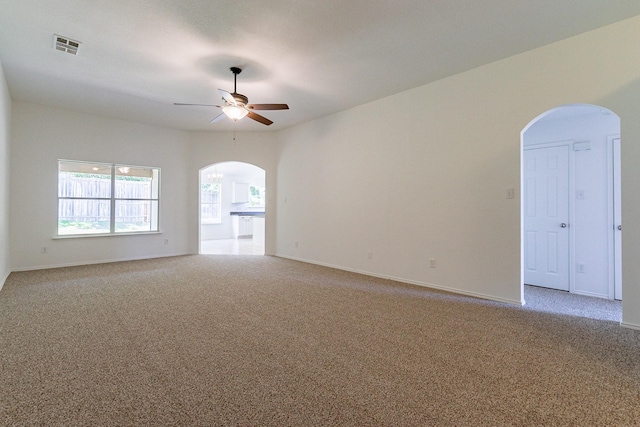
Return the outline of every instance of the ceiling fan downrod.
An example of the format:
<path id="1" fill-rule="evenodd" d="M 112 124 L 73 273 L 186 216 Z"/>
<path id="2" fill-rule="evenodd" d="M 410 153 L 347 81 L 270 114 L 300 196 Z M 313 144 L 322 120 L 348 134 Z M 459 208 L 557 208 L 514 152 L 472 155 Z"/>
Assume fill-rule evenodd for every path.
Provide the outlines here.
<path id="1" fill-rule="evenodd" d="M 237 93 L 236 80 L 237 82 L 237 75 L 241 73 L 242 69 L 241 69 L 237 67 L 231 67 L 230 70 L 234 75 L 234 94 Z"/>

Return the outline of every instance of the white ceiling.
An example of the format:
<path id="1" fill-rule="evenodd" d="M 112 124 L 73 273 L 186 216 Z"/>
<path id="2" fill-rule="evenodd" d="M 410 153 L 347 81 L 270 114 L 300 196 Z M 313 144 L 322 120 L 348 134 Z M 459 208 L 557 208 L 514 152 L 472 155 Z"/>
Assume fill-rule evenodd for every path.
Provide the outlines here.
<path id="1" fill-rule="evenodd" d="M 291 110 L 261 112 L 276 123 L 268 127 L 245 118 L 236 124 L 239 131 L 256 131 L 280 129 L 362 104 L 503 58 L 640 14 L 639 0 L 349 0 L 101 0 L 3 0 L 0 9 L 0 56 L 12 98 L 178 129 L 195 130 L 233 130 L 230 119 L 212 124 L 208 122 L 220 112 L 216 107 L 174 107 L 173 102 L 220 104 L 217 88 L 233 91 L 232 65 L 244 69 L 238 78 L 238 90 L 255 103 L 288 103 Z M 53 33 L 81 41 L 80 53 L 76 57 L 53 49 Z"/>

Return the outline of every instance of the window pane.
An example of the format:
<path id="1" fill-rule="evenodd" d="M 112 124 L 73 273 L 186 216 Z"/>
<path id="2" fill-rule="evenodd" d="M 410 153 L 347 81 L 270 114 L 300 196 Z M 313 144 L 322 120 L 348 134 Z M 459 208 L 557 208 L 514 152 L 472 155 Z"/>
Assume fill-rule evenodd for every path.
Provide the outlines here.
<path id="1" fill-rule="evenodd" d="M 149 200 L 116 200 L 115 205 L 115 232 L 128 232 L 151 231 L 158 231 L 158 202 Z"/>
<path id="2" fill-rule="evenodd" d="M 265 188 L 257 186 L 251 185 L 249 187 L 249 206 L 254 207 L 265 207 L 265 203 L 266 199 L 265 194 Z"/>
<path id="3" fill-rule="evenodd" d="M 110 200 L 88 200 L 66 199 L 59 199 L 58 226 L 58 235 L 88 234 L 110 233 Z"/>
<path id="4" fill-rule="evenodd" d="M 158 215 L 159 207 L 159 181 L 160 169 L 147 167 L 129 166 L 80 161 L 58 160 L 58 235 L 95 234 L 121 232 L 159 231 Z"/>
<path id="5" fill-rule="evenodd" d="M 124 199 L 158 199 L 158 179 L 159 171 L 158 169 L 138 167 L 122 166 L 117 165 L 115 169 L 116 176 L 115 189 L 116 193 L 114 197 Z"/>
<path id="6" fill-rule="evenodd" d="M 221 223 L 221 184 L 216 183 L 201 184 L 201 224 L 214 224 Z"/>
<path id="7" fill-rule="evenodd" d="M 59 168 L 58 191 L 58 197 L 100 198 L 111 198 L 111 170 L 110 165 L 95 163 L 84 163 L 59 161 Z"/>

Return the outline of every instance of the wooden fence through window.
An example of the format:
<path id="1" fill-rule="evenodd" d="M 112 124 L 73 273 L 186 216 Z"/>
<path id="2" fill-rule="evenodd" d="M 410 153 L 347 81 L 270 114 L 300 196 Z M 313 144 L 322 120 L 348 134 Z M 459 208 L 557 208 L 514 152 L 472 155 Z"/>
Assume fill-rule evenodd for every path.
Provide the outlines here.
<path id="1" fill-rule="evenodd" d="M 111 196 L 111 180 L 109 175 L 96 175 L 88 177 L 82 177 L 72 173 L 60 172 L 58 184 L 59 208 L 58 217 L 59 221 L 86 222 L 110 222 Z M 149 223 L 151 219 L 152 189 L 152 179 L 130 180 L 116 179 L 115 191 L 116 195 L 115 206 L 116 210 L 115 215 L 116 222 L 131 223 Z"/>

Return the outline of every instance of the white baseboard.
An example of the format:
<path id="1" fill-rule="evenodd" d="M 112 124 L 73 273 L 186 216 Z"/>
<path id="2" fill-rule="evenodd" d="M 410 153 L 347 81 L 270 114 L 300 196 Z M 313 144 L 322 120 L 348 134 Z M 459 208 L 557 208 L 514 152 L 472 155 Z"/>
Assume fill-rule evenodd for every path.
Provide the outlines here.
<path id="1" fill-rule="evenodd" d="M 150 256 L 136 257 L 130 257 L 110 259 L 93 261 L 79 262 L 55 264 L 44 265 L 29 267 L 14 268 L 12 271 L 16 272 L 29 271 L 57 268 L 72 267 L 76 266 L 100 264 L 119 262 L 133 261 L 149 259 L 164 258 L 179 256 L 193 255 L 189 253 L 175 253 L 171 254 L 166 254 Z"/>
<path id="2" fill-rule="evenodd" d="M 8 271 L 5 275 L 0 282 L 0 291 L 1 291 L 8 277 L 11 273 L 11 271 Z"/>
<path id="3" fill-rule="evenodd" d="M 636 330 L 640 330 L 640 325 L 638 325 L 622 321 L 621 323 L 620 321 L 620 326 L 626 328 Z"/>
<path id="4" fill-rule="evenodd" d="M 415 285 L 449 292 L 457 294 L 509 304 L 522 306 L 524 304 L 519 300 L 514 300 L 463 290 L 430 283 L 417 281 L 393 276 L 375 274 L 370 272 L 341 266 L 294 257 L 280 254 L 274 256 L 282 258 L 326 267 L 360 274 L 373 277 L 396 281 L 397 282 Z"/>

